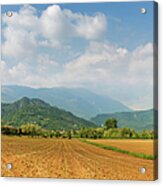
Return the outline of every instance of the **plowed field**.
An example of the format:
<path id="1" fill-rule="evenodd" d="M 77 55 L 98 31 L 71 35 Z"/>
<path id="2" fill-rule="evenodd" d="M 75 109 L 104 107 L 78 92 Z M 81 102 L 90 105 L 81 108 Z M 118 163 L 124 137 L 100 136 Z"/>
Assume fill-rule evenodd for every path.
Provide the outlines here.
<path id="1" fill-rule="evenodd" d="M 117 147 L 122 149 L 127 150 L 134 152 L 142 153 L 147 154 L 152 154 L 150 155 L 154 154 L 154 143 L 156 146 L 157 142 L 155 139 L 155 143 L 153 140 L 138 140 L 134 139 L 136 140 L 125 139 L 121 140 L 117 139 L 116 140 L 112 139 L 106 139 L 108 140 L 99 139 L 101 140 L 97 139 L 99 140 L 88 140 L 90 141 L 98 143 L 112 146 Z M 156 152 L 155 152 L 156 154 L 158 153 Z"/>
<path id="2" fill-rule="evenodd" d="M 23 177 L 37 177 L 70 178 L 76 178 L 99 179 L 113 179 L 152 180 L 154 179 L 153 172 L 153 167 L 154 165 L 152 160 L 147 160 L 134 157 L 124 154 L 107 150 L 102 149 L 98 147 L 88 144 L 82 142 L 76 139 L 45 139 L 39 138 L 17 137 L 10 137 L 2 136 L 2 176 Z M 139 171 L 139 167 L 146 167 L 146 173 L 142 175 Z M 11 170 L 6 170 L 6 164 L 11 162 L 13 166 Z"/>

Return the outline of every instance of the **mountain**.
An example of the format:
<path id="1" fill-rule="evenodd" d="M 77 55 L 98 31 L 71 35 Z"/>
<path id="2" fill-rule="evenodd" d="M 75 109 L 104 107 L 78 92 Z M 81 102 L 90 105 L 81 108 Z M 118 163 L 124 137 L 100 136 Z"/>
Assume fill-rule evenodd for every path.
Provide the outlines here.
<path id="1" fill-rule="evenodd" d="M 118 101 L 112 99 L 106 96 L 96 94 L 92 92 L 85 89 L 79 88 L 65 88 L 61 87 L 53 88 L 42 88 L 36 89 L 28 87 L 18 86 L 2 86 L 2 102 L 6 103 L 10 103 L 18 100 L 22 98 L 22 97 L 37 98 L 43 100 L 51 105 L 67 110 L 80 117 L 82 117 L 86 119 L 89 119 L 94 116 L 98 114 L 106 113 L 110 113 L 127 111 L 131 111 L 130 109 Z"/>
<path id="2" fill-rule="evenodd" d="M 35 123 L 39 125 L 43 128 L 50 129 L 78 129 L 82 127 L 95 127 L 97 126 L 93 123 L 84 119 L 77 117 L 71 113 L 56 107 L 51 106 L 43 101 L 39 99 L 30 99 L 26 97 L 22 98 L 22 99 L 10 104 L 2 103 L 1 111 L 2 113 L 2 126 L 8 124 L 12 125 L 13 126 L 20 126 L 23 124 L 31 123 Z"/>
<path id="3" fill-rule="evenodd" d="M 154 114 L 157 114 L 157 112 L 152 109 L 144 111 L 124 112 L 109 114 L 102 114 L 98 115 L 95 117 L 91 118 L 91 121 L 99 125 L 103 124 L 108 118 L 116 118 L 118 122 L 118 127 L 125 127 L 134 128 L 134 129 L 139 131 L 145 129 L 153 130 L 154 128 Z M 156 120 L 155 122 L 157 122 Z"/>

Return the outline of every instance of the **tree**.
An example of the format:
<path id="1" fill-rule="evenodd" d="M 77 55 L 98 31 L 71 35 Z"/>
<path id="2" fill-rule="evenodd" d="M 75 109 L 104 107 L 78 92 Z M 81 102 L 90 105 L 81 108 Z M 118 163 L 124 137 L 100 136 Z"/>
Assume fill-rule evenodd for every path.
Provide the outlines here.
<path id="1" fill-rule="evenodd" d="M 21 128 L 22 134 L 32 136 L 32 137 L 36 135 L 40 135 L 42 131 L 42 128 L 39 126 L 35 124 L 32 124 L 28 123 L 30 124 L 25 124 L 20 127 Z"/>
<path id="2" fill-rule="evenodd" d="M 55 132 L 52 130 L 50 130 L 49 133 L 50 138 L 53 138 L 55 136 Z"/>
<path id="3" fill-rule="evenodd" d="M 10 126 L 2 126 L 1 129 L 2 134 L 7 135 L 17 135 L 18 133 L 18 129 L 16 127 Z"/>
<path id="4" fill-rule="evenodd" d="M 72 138 L 71 133 L 71 131 L 67 131 L 67 135 L 68 139 L 71 139 Z"/>
<path id="5" fill-rule="evenodd" d="M 56 131 L 55 136 L 57 138 L 59 138 L 61 135 L 62 134 L 58 131 Z"/>
<path id="6" fill-rule="evenodd" d="M 111 128 L 117 128 L 117 120 L 114 118 L 110 118 L 112 119 L 108 119 L 105 121 L 104 128 L 107 130 Z"/>

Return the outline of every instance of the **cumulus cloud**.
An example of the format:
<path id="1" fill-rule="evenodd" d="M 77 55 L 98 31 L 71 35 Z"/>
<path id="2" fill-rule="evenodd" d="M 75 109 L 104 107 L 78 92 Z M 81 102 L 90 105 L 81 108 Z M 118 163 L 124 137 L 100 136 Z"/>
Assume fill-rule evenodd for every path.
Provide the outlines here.
<path id="1" fill-rule="evenodd" d="M 107 95 L 116 99 L 136 109 L 152 108 L 153 86 L 153 44 L 149 43 L 139 46 L 132 51 L 124 47 L 120 47 L 114 44 L 109 43 L 105 38 L 108 26 L 107 19 L 105 15 L 101 13 L 96 13 L 93 15 L 84 14 L 66 9 L 62 9 L 57 5 L 50 6 L 41 12 L 41 15 L 38 16 L 36 9 L 27 5 L 22 7 L 18 12 L 14 12 L 13 17 L 7 17 L 3 14 L 2 21 L 2 59 L 1 63 L 2 81 L 5 84 L 16 84 L 37 87 L 52 87 L 56 86 L 75 87 L 81 87 L 86 88 L 98 93 Z M 79 42 L 79 49 L 76 50 L 77 46 L 76 42 Z M 82 44 L 83 41 L 89 43 L 86 45 Z M 64 62 L 60 62 L 63 57 Z M 85 48 L 81 51 L 81 47 Z"/>
<path id="2" fill-rule="evenodd" d="M 134 51 L 129 51 L 125 48 L 119 48 L 108 43 L 98 42 L 92 42 L 85 53 L 79 57 L 65 65 L 64 71 L 61 75 L 60 73 L 58 79 L 58 84 L 61 84 L 63 86 L 80 86 L 90 88 L 98 93 L 102 92 L 107 95 L 112 97 L 125 103 L 136 109 L 150 107 L 152 104 L 153 72 L 153 47 L 152 43 L 148 43 L 142 46 L 137 47 Z M 133 96 L 128 96 L 131 94 Z"/>
<path id="3" fill-rule="evenodd" d="M 107 29 L 107 19 L 105 15 L 101 13 L 95 13 L 97 14 L 91 16 L 89 15 L 79 13 L 75 13 L 70 10 L 66 9 L 62 10 L 59 6 L 55 5 L 48 7 L 42 14 L 41 18 L 40 19 L 42 28 L 41 30 L 44 36 L 49 38 L 53 40 L 59 40 L 59 42 L 68 38 L 75 37 L 81 37 L 88 40 L 95 40 L 103 38 L 106 33 Z"/>
<path id="4" fill-rule="evenodd" d="M 75 27 L 77 35 L 78 35 L 87 39 L 90 40 L 101 38 L 106 34 L 106 28 L 107 26 L 106 17 L 102 14 L 99 13 L 93 17 L 85 15 L 86 16 L 81 15 L 81 14 L 76 16 L 76 23 Z"/>
<path id="5" fill-rule="evenodd" d="M 34 54 L 37 46 L 37 43 L 35 38 L 35 34 L 31 32 L 32 33 L 29 33 L 25 30 L 15 30 L 17 29 L 10 27 L 8 27 L 3 30 L 4 34 L 3 36 L 4 36 L 6 40 L 5 41 L 2 45 L 2 56 L 4 56 L 13 57 L 17 59 L 21 59 L 25 57 L 30 56 Z"/>
<path id="6" fill-rule="evenodd" d="M 55 48 L 60 47 L 67 44 L 72 38 L 79 37 L 86 40 L 96 40 L 102 38 L 107 29 L 107 21 L 105 15 L 101 13 L 96 13 L 98 14 L 90 16 L 83 14 L 79 13 L 75 13 L 71 11 L 66 9 L 62 9 L 57 5 L 50 6 L 42 12 L 41 16 L 37 16 L 37 10 L 33 7 L 28 5 L 24 5 L 18 12 L 14 12 L 12 18 L 4 15 L 2 16 L 2 20 L 4 27 L 2 32 L 4 40 L 2 47 L 2 54 L 6 56 L 18 58 L 22 57 L 22 58 L 35 52 L 36 52 L 36 47 L 42 46 L 46 46 L 46 47 L 50 46 Z"/>
<path id="7" fill-rule="evenodd" d="M 91 42 L 85 53 L 74 59 L 65 64 L 60 64 L 49 57 L 48 55 L 38 56 L 37 62 L 37 66 L 35 67 L 28 64 L 18 63 L 17 65 L 10 68 L 6 66 L 8 65 L 3 61 L 1 63 L 3 72 L 4 72 L 3 76 L 5 77 L 4 82 L 9 83 L 7 82 L 31 86 L 34 87 L 51 87 L 55 86 L 76 87 L 81 87 L 86 88 L 98 93 L 107 95 L 121 101 L 126 104 L 135 109 L 141 109 L 150 108 L 152 104 L 153 73 L 153 48 L 151 43 L 147 43 L 146 45 L 139 47 L 132 51 L 129 51 L 125 48 L 120 48 L 113 46 L 106 42 Z"/>
<path id="8" fill-rule="evenodd" d="M 26 64 L 18 63 L 17 65 L 10 68 L 8 66 L 6 62 L 5 61 L 1 61 L 0 66 L 1 66 L 2 74 L 2 82 L 6 82 L 6 80 L 11 83 L 11 84 L 16 82 L 18 78 L 19 79 L 21 80 L 19 81 L 23 81 L 23 79 L 27 76 L 28 72 L 28 66 Z"/>

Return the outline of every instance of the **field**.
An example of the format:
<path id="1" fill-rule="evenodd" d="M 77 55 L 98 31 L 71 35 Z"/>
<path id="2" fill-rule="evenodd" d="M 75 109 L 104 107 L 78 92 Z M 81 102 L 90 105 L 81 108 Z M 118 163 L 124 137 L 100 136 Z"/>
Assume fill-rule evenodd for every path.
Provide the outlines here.
<path id="1" fill-rule="evenodd" d="M 153 172 L 154 162 L 153 160 L 148 160 L 142 159 L 125 154 L 108 150 L 103 149 L 80 141 L 76 139 L 51 139 L 23 137 L 12 137 L 2 136 L 2 176 L 6 177 L 10 176 L 25 177 L 40 177 L 67 178 L 76 178 L 99 179 L 116 179 L 149 180 L 153 180 L 154 178 Z M 10 170 L 6 169 L 6 163 L 12 163 L 14 167 Z M 139 170 L 142 167 L 146 167 L 146 174 L 141 174 Z"/>
<path id="2" fill-rule="evenodd" d="M 151 155 L 155 153 L 157 154 L 157 152 L 155 152 L 154 148 L 157 143 L 157 141 L 154 142 L 154 140 L 143 140 L 137 139 L 133 140 L 129 139 L 122 139 L 124 140 L 118 139 L 114 140 L 112 139 L 106 140 L 100 139 L 98 140 L 89 140 L 89 141 L 98 143 L 112 146 L 117 147 L 122 149 L 132 151 L 130 152 L 135 152 L 147 154 Z M 154 144 L 155 142 L 155 146 Z"/>

